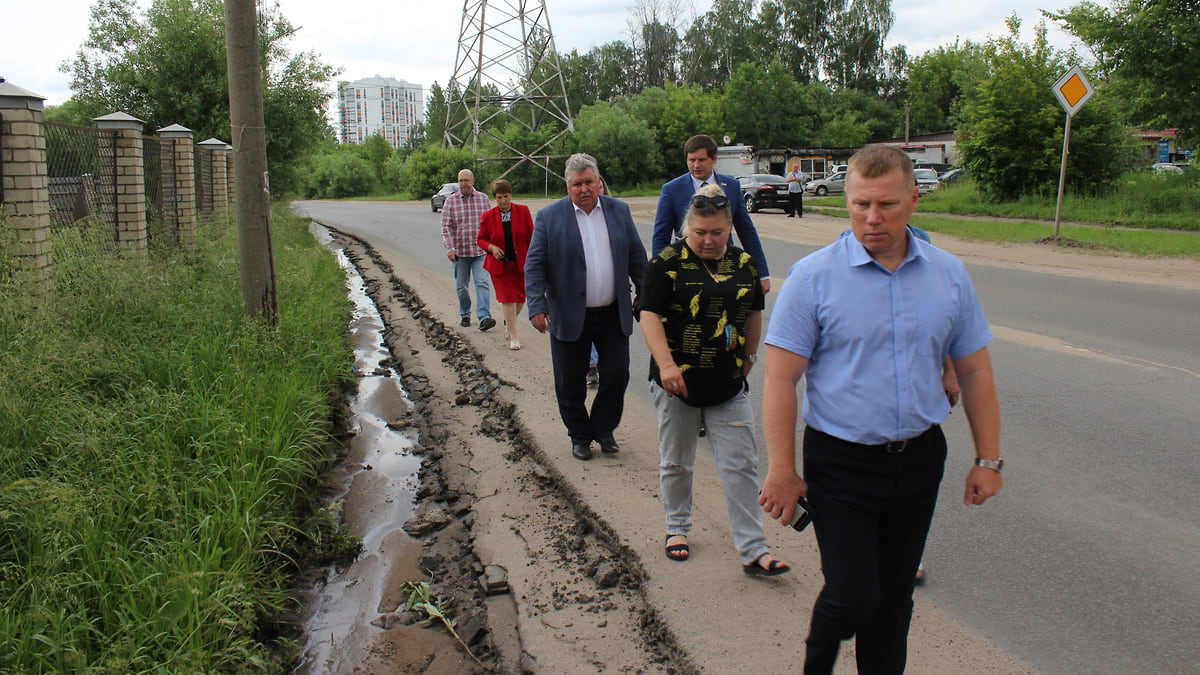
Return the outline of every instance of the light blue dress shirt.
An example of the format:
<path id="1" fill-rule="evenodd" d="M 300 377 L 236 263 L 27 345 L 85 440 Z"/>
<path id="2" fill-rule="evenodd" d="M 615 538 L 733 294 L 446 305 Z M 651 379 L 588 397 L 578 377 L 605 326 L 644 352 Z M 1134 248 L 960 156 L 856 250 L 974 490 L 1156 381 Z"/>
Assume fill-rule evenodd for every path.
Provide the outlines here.
<path id="1" fill-rule="evenodd" d="M 947 354 L 956 359 L 975 353 L 991 341 L 992 335 L 964 265 L 955 257 L 908 234 L 908 254 L 894 273 L 874 261 L 856 238 L 845 237 L 793 264 L 772 311 L 765 342 L 808 359 L 802 415 L 806 425 L 847 441 L 874 444 L 910 438 L 943 421 L 951 410 L 941 383 L 941 368 Z"/>

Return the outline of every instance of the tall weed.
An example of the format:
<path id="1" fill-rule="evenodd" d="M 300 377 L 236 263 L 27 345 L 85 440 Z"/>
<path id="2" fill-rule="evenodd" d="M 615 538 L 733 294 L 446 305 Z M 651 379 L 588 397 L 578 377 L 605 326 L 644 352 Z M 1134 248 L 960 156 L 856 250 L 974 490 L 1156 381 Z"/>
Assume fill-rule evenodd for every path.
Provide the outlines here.
<path id="1" fill-rule="evenodd" d="M 288 574 L 299 551 L 310 545 L 304 532 L 308 490 L 331 456 L 334 393 L 350 381 L 353 362 L 344 334 L 350 310 L 337 261 L 308 234 L 305 224 L 277 208 L 274 223 L 282 324 L 275 330 L 242 315 L 235 230 L 202 224 L 197 252 L 189 254 L 157 248 L 149 260 L 130 260 L 105 251 L 105 243 L 77 230 L 54 234 L 54 293 L 39 311 L 28 312 L 27 301 L 0 285 L 0 594 L 0 672 L 150 672 L 270 671 L 281 669 L 259 637 L 286 607 Z"/>

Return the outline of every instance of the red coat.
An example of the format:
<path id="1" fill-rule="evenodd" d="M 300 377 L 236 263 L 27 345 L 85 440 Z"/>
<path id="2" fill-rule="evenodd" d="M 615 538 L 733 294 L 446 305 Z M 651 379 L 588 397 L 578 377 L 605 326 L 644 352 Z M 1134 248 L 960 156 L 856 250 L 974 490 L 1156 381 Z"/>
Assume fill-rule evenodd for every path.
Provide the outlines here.
<path id="1" fill-rule="evenodd" d="M 513 203 L 511 207 L 511 228 L 517 260 L 515 266 L 523 280 L 523 273 L 526 257 L 534 226 L 530 210 L 527 206 Z M 489 244 L 505 249 L 505 236 L 499 207 L 494 207 L 484 213 L 481 219 L 477 243 L 487 253 Z M 494 277 L 503 276 L 505 268 L 514 265 L 514 263 L 502 263 L 489 253 L 484 260 L 484 268 Z"/>

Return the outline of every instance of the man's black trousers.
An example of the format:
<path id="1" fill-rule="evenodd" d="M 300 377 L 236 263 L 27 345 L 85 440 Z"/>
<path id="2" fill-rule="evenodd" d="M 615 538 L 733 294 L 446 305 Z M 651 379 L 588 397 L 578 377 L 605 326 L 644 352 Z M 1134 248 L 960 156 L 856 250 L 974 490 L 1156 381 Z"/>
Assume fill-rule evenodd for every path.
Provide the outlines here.
<path id="1" fill-rule="evenodd" d="M 864 675 L 894 675 L 904 672 L 915 579 L 934 511 L 947 453 L 945 436 L 937 425 L 896 454 L 879 447 L 849 443 L 810 428 L 805 430 L 803 452 L 804 477 L 809 487 L 808 498 L 816 513 L 813 523 L 826 582 L 815 603 L 806 649 L 805 675 L 831 673 L 842 641 L 855 635 L 858 672 Z"/>
<path id="2" fill-rule="evenodd" d="M 803 201 L 803 191 L 799 192 L 788 192 L 789 202 L 789 214 L 794 214 L 799 217 L 803 215 L 802 205 Z"/>
<path id="3" fill-rule="evenodd" d="M 574 342 L 561 341 L 551 336 L 551 349 L 556 395 L 560 413 L 573 444 L 584 444 L 612 436 L 622 417 L 625 392 L 629 381 L 629 337 L 623 333 L 616 303 L 604 308 L 587 310 L 581 336 Z M 590 353 L 593 343 L 597 349 L 599 384 L 590 413 L 586 406 L 587 390 L 586 377 L 590 362 Z"/>

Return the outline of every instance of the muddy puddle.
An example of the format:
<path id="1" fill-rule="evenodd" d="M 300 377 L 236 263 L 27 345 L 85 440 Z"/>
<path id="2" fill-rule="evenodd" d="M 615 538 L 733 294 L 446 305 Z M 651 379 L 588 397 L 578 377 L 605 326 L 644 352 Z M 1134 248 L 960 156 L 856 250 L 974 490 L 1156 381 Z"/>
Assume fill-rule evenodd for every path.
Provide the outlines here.
<path id="1" fill-rule="evenodd" d="M 348 452 L 330 484 L 332 503 L 341 505 L 341 519 L 362 542 L 362 554 L 346 569 L 331 569 L 306 599 L 308 614 L 304 622 L 303 649 L 295 673 L 307 675 L 350 672 L 378 631 L 370 622 L 378 617 L 392 565 L 409 548 L 421 545 L 400 528 L 413 515 L 421 458 L 413 452 L 419 440 L 412 418 L 414 408 L 397 373 L 389 364 L 393 358 L 383 339 L 384 321 L 368 294 L 362 277 L 326 228 L 314 224 L 311 229 L 316 239 L 334 251 L 347 276 L 348 297 L 354 305 L 349 331 L 353 341 L 358 388 L 350 407 Z"/>

